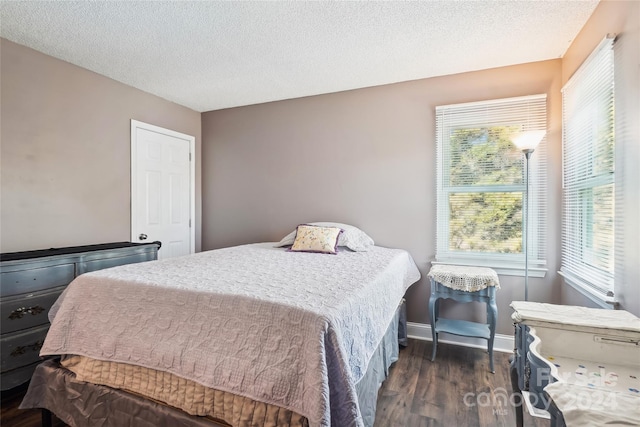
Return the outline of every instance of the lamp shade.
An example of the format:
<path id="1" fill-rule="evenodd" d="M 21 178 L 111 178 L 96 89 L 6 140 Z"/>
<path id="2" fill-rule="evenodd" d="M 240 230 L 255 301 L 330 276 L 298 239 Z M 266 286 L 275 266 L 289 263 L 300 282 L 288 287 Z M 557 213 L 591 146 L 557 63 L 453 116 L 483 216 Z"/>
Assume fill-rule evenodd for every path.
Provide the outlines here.
<path id="1" fill-rule="evenodd" d="M 543 139 L 546 133 L 546 130 L 532 130 L 530 131 L 524 131 L 516 134 L 512 137 L 512 141 L 517 148 L 522 151 L 533 151 Z"/>

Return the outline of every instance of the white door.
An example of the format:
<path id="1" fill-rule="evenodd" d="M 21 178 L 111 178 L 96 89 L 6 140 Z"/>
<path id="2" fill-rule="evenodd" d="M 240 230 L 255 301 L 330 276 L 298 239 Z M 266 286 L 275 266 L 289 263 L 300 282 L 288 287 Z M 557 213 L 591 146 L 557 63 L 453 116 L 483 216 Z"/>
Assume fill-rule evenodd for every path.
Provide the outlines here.
<path id="1" fill-rule="evenodd" d="M 132 169 L 131 180 L 131 242 L 145 242 L 160 241 L 162 245 L 158 253 L 159 260 L 193 253 L 195 248 L 194 213 L 195 209 L 194 196 L 194 177 L 193 156 L 195 145 L 194 137 L 133 120 L 131 124 Z"/>

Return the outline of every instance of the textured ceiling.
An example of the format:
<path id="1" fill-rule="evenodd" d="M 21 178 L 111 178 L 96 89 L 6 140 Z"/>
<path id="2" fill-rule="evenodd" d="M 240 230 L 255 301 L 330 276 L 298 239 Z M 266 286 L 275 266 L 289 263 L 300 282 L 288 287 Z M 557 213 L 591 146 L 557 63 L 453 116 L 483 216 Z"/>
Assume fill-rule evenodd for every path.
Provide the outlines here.
<path id="1" fill-rule="evenodd" d="M 4 1 L 0 3 L 0 35 L 7 39 L 104 75 L 129 85 L 199 111 L 211 110 L 346 90 L 561 57 L 598 4 L 597 0 L 513 1 L 335 2 L 318 2 L 108 1 Z"/>

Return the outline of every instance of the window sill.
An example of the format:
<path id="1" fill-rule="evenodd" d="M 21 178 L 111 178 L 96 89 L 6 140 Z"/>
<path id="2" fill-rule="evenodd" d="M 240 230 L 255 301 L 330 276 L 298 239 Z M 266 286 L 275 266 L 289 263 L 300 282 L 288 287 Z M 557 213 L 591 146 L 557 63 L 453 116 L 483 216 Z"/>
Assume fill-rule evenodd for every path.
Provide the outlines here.
<path id="1" fill-rule="evenodd" d="M 608 296 L 579 281 L 568 276 L 560 271 L 558 272 L 563 278 L 563 282 L 567 285 L 571 287 L 597 305 L 602 308 L 609 309 L 614 309 L 618 308 L 619 303 L 616 301 L 614 296 Z"/>
<path id="2" fill-rule="evenodd" d="M 493 260 L 460 260 L 432 260 L 430 264 L 435 265 L 439 264 L 448 265 L 452 265 L 471 266 L 492 268 L 499 275 L 524 277 L 525 273 L 524 264 L 501 262 Z M 537 266 L 530 267 L 528 269 L 528 276 L 535 278 L 544 278 L 548 269 Z"/>

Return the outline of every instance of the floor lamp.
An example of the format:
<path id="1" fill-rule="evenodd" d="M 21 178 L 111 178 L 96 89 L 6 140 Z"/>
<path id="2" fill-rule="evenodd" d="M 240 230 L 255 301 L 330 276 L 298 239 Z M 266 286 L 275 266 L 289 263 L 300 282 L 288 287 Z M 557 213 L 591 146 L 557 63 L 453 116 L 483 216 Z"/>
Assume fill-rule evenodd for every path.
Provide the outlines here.
<path id="1" fill-rule="evenodd" d="M 528 240 L 529 218 L 529 161 L 532 153 L 545 136 L 546 132 L 545 130 L 533 130 L 517 133 L 512 139 L 512 141 L 517 148 L 522 151 L 525 156 L 526 160 L 525 187 L 524 197 L 525 195 L 523 220 L 524 224 L 524 234 L 523 241 L 525 261 L 525 292 L 524 299 L 528 302 Z"/>

